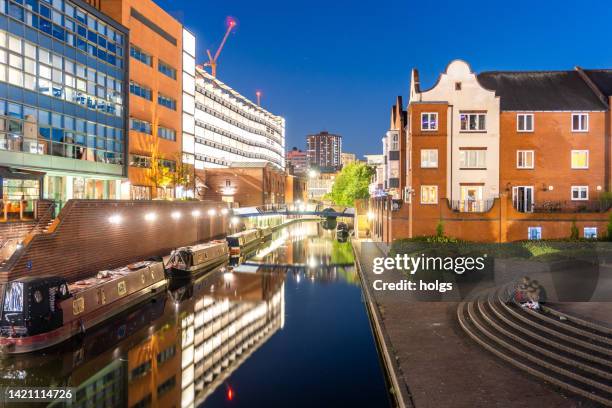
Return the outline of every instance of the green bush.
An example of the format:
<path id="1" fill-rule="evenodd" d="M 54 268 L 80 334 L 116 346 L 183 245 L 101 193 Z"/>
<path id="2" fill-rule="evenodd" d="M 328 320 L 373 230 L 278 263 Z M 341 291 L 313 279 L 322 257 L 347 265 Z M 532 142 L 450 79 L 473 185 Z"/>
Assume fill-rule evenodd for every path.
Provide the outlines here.
<path id="1" fill-rule="evenodd" d="M 438 224 L 436 226 L 436 237 L 441 238 L 445 236 L 444 229 L 444 224 L 442 220 L 439 220 Z"/>
<path id="2" fill-rule="evenodd" d="M 577 226 L 575 221 L 572 221 L 571 229 L 570 234 L 570 239 L 571 241 L 575 241 L 579 240 L 580 236 L 579 235 L 579 230 Z"/>

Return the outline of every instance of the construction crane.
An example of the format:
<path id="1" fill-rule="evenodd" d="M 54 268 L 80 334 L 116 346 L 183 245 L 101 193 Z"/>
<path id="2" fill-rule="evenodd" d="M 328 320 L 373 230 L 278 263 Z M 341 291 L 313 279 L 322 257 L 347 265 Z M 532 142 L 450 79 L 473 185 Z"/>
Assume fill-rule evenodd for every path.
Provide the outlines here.
<path id="1" fill-rule="evenodd" d="M 230 34 L 237 24 L 235 19 L 228 17 L 227 20 L 227 29 L 219 47 L 216 52 L 213 58 L 210 50 L 206 50 L 209 60 L 202 65 L 205 67 L 207 66 L 211 68 L 211 75 L 216 78 L 217 67 L 218 63 L 217 62 L 220 54 Z"/>

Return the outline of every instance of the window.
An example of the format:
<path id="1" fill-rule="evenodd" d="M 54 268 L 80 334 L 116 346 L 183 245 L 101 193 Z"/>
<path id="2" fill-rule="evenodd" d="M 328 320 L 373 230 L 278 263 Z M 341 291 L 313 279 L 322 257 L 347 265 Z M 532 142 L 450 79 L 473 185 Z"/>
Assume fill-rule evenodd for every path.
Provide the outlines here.
<path id="1" fill-rule="evenodd" d="M 597 237 L 597 227 L 585 227 L 584 230 L 584 238 L 589 239 L 596 239 Z"/>
<path id="2" fill-rule="evenodd" d="M 438 168 L 438 149 L 421 149 L 421 168 Z"/>
<path id="3" fill-rule="evenodd" d="M 395 133 L 392 135 L 391 144 L 391 151 L 395 151 L 399 150 L 399 134 Z"/>
<path id="4" fill-rule="evenodd" d="M 165 96 L 161 94 L 158 94 L 158 103 L 161 105 L 173 110 L 176 110 L 176 100 L 173 99 L 169 97 Z"/>
<path id="5" fill-rule="evenodd" d="M 541 240 L 542 238 L 542 228 L 540 227 L 528 227 L 528 239 L 531 240 Z"/>
<path id="6" fill-rule="evenodd" d="M 176 132 L 175 130 L 159 126 L 158 129 L 158 135 L 159 137 L 167 140 L 176 141 Z"/>
<path id="7" fill-rule="evenodd" d="M 589 150 L 571 150 L 571 169 L 588 169 L 589 165 Z"/>
<path id="8" fill-rule="evenodd" d="M 130 93 L 135 94 L 133 95 L 139 96 L 148 100 L 152 100 L 152 92 L 150 88 L 140 85 L 132 81 L 130 81 Z"/>
<path id="9" fill-rule="evenodd" d="M 422 113 L 421 116 L 421 130 L 425 130 L 429 131 L 438 129 L 438 113 Z"/>
<path id="10" fill-rule="evenodd" d="M 465 169 L 486 169 L 486 150 L 481 149 L 477 150 L 469 150 L 460 150 L 459 157 L 459 164 L 460 168 Z"/>
<path id="11" fill-rule="evenodd" d="M 462 83 L 460 82 L 455 82 L 455 90 L 460 91 L 462 88 Z"/>
<path id="12" fill-rule="evenodd" d="M 516 165 L 518 169 L 533 169 L 534 167 L 534 151 L 520 150 L 518 151 L 517 152 L 517 165 Z"/>
<path id="13" fill-rule="evenodd" d="M 176 79 L 176 69 L 175 69 L 169 65 L 161 61 L 158 61 L 158 70 L 165 75 L 173 79 Z"/>
<path id="14" fill-rule="evenodd" d="M 588 200 L 588 186 L 572 186 L 571 189 L 571 200 Z"/>
<path id="15" fill-rule="evenodd" d="M 425 185 L 421 186 L 421 204 L 438 204 L 438 186 L 428 185 Z"/>
<path id="16" fill-rule="evenodd" d="M 534 115 L 532 114 L 517 114 L 517 131 L 520 132 L 533 132 L 534 128 Z"/>
<path id="17" fill-rule="evenodd" d="M 130 165 L 136 167 L 145 168 L 149 168 L 150 166 L 150 158 L 145 156 L 135 155 L 131 155 L 130 158 Z"/>
<path id="18" fill-rule="evenodd" d="M 130 129 L 140 132 L 148 134 L 152 134 L 152 130 L 151 125 L 149 122 L 144 121 L 133 118 L 130 118 Z"/>
<path id="19" fill-rule="evenodd" d="M 152 57 L 151 55 L 136 47 L 132 45 L 130 45 L 130 56 L 136 59 L 149 66 L 152 66 Z"/>
<path id="20" fill-rule="evenodd" d="M 460 126 L 461 131 L 486 131 L 486 113 L 460 113 Z"/>
<path id="21" fill-rule="evenodd" d="M 587 132 L 588 130 L 588 114 L 584 113 L 580 113 L 582 114 L 572 114 L 572 131 L 575 132 Z"/>

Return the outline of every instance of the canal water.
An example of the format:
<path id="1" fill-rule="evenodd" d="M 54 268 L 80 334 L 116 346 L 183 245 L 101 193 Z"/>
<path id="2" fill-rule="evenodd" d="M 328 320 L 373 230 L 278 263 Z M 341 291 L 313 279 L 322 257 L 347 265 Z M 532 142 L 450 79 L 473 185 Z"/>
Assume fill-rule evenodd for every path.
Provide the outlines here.
<path id="1" fill-rule="evenodd" d="M 189 282 L 175 283 L 151 301 L 116 318 L 110 323 L 88 332 L 84 337 L 47 351 L 0 360 L 0 385 L 72 387 L 78 401 L 70 406 L 98 407 L 389 407 L 389 401 L 386 384 L 363 301 L 350 243 L 336 241 L 333 232 L 327 231 L 314 221 L 293 225 L 275 233 L 270 241 L 232 268 L 228 264 Z"/>

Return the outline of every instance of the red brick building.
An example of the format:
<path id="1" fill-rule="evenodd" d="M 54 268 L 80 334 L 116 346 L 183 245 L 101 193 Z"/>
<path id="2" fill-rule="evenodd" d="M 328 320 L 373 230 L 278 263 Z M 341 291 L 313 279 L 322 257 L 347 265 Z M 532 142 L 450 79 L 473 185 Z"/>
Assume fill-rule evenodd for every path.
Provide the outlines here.
<path id="1" fill-rule="evenodd" d="M 610 94 L 612 86 L 612 70 L 585 70 L 530 72 L 485 72 L 476 75 L 464 61 L 453 61 L 431 89 L 421 89 L 418 72 L 413 70 L 410 100 L 407 110 L 405 154 L 407 158 L 401 167 L 402 194 L 373 201 L 372 210 L 376 215 L 372 230 L 375 237 L 387 242 L 403 237 L 433 235 L 438 224 L 442 221 L 447 235 L 471 240 L 494 241 L 567 237 L 573 222 L 579 227 L 581 236 L 590 237 L 601 236 L 606 223 L 609 206 L 605 192 L 610 191 Z M 391 129 L 397 129 L 396 115 L 401 108 L 395 104 L 392 109 Z"/>

